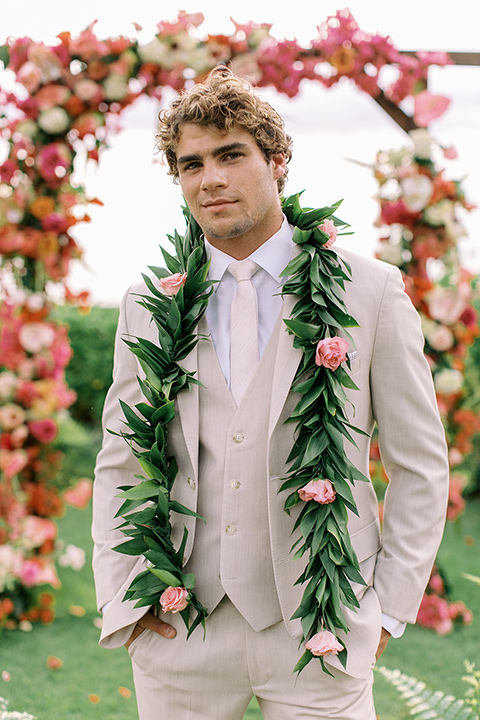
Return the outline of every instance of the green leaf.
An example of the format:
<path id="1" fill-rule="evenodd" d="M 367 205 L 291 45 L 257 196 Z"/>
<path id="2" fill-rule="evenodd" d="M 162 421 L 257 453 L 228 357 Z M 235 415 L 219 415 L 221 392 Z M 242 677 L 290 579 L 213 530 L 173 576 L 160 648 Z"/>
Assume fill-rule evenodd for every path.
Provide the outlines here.
<path id="1" fill-rule="evenodd" d="M 180 587 L 182 582 L 178 579 L 171 573 L 165 570 L 160 569 L 152 567 L 149 567 L 148 570 L 158 578 L 164 582 L 165 582 L 167 586 L 176 587 Z"/>
<path id="2" fill-rule="evenodd" d="M 117 497 L 126 498 L 132 500 L 139 500 L 144 501 L 156 499 L 159 491 L 159 484 L 152 480 L 145 480 L 137 485 L 132 486 L 117 495 Z"/>
<path id="3" fill-rule="evenodd" d="M 283 321 L 287 327 L 291 330 L 293 334 L 302 339 L 311 340 L 319 337 L 320 333 L 320 329 L 318 325 L 314 325 L 310 323 L 301 322 L 296 320 L 284 319 Z"/>

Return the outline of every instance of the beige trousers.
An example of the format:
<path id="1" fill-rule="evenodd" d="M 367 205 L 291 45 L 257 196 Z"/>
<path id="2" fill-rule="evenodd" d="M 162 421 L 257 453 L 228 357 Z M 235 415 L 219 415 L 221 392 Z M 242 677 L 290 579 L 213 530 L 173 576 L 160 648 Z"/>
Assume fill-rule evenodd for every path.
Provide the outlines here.
<path id="1" fill-rule="evenodd" d="M 265 720 L 304 720 L 308 719 L 375 720 L 372 690 L 373 673 L 361 680 L 333 670 L 334 678 L 322 672 L 320 661 L 313 660 L 298 677 L 291 672 L 302 652 L 297 643 L 287 632 L 282 621 L 260 632 L 254 632 L 226 596 L 208 619 L 205 641 L 201 627 L 197 628 L 187 642 L 183 619 L 169 613 L 165 619 L 177 629 L 177 637 L 170 641 L 146 629 L 129 647 L 131 656 L 140 720 L 242 720 L 252 696 L 256 695 Z"/>

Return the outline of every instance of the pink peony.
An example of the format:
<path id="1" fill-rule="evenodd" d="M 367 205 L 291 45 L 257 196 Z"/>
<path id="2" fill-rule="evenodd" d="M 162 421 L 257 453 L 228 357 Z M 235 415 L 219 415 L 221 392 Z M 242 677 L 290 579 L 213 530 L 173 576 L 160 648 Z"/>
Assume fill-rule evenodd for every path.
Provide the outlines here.
<path id="1" fill-rule="evenodd" d="M 305 645 L 305 648 L 309 650 L 315 656 L 324 656 L 330 654 L 337 655 L 339 651 L 343 651 L 343 646 L 339 643 L 331 631 L 322 631 L 313 636 Z"/>
<path id="2" fill-rule="evenodd" d="M 329 239 L 324 243 L 323 248 L 329 248 L 333 245 L 336 240 L 338 232 L 337 228 L 335 227 L 334 222 L 330 219 L 326 219 L 322 224 L 318 226 L 321 231 L 327 235 Z"/>
<path id="3" fill-rule="evenodd" d="M 306 502 L 313 500 L 321 504 L 328 504 L 334 501 L 336 496 L 335 490 L 331 483 L 328 479 L 317 479 L 311 481 L 305 486 L 298 491 L 300 498 Z"/>
<path id="4" fill-rule="evenodd" d="M 51 443 L 56 437 L 58 433 L 58 427 L 55 421 L 51 418 L 44 418 L 42 419 L 33 420 L 28 422 L 28 427 L 31 434 L 39 443 Z"/>
<path id="5" fill-rule="evenodd" d="M 187 273 L 176 273 L 159 280 L 159 286 L 160 290 L 163 294 L 168 296 L 172 296 L 176 295 L 182 286 L 184 286 L 187 279 Z"/>
<path id="6" fill-rule="evenodd" d="M 331 338 L 327 338 L 318 342 L 316 350 L 315 363 L 319 366 L 323 366 L 331 370 L 336 370 L 346 359 L 347 355 L 346 355 L 349 344 L 347 340 L 337 336 Z"/>
<path id="7" fill-rule="evenodd" d="M 435 595 L 428 595 L 424 594 L 417 616 L 417 623 L 422 626 L 427 628 L 434 629 L 438 634 L 443 635 L 448 634 L 453 628 L 452 620 L 450 617 L 448 602 L 446 600 Z"/>
<path id="8" fill-rule="evenodd" d="M 71 150 L 65 144 L 59 143 L 51 143 L 43 147 L 38 154 L 37 163 L 40 175 L 48 182 L 58 184 L 62 179 L 66 172 L 70 167 L 72 160 Z"/>
<path id="9" fill-rule="evenodd" d="M 188 604 L 188 591 L 183 587 L 174 587 L 170 586 L 161 594 L 160 601 L 163 612 L 169 612 L 176 613 L 186 608 Z"/>
<path id="10" fill-rule="evenodd" d="M 27 559 L 23 564 L 20 570 L 19 574 L 19 578 L 22 584 L 26 587 L 32 587 L 40 583 L 41 573 L 41 565 L 37 560 L 33 559 Z"/>

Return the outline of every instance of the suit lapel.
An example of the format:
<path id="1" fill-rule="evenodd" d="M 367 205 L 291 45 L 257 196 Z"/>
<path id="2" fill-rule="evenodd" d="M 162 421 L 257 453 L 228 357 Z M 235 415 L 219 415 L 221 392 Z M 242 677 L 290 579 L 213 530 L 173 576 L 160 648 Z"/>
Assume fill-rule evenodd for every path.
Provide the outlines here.
<path id="1" fill-rule="evenodd" d="M 269 424 L 269 438 L 270 438 L 279 418 L 288 395 L 297 369 L 302 357 L 302 350 L 293 347 L 293 337 L 288 332 L 283 320 L 289 318 L 294 305 L 298 299 L 295 295 L 286 295 L 284 299 L 282 318 L 282 327 L 280 330 L 273 377 Z"/>
<path id="2" fill-rule="evenodd" d="M 199 390 L 198 385 L 192 385 L 189 391 L 183 391 L 178 394 L 177 398 L 177 402 L 179 417 L 195 478 L 198 479 L 198 456 L 199 434 Z M 195 347 L 181 363 L 182 367 L 188 372 L 195 372 L 195 376 L 198 380 L 198 343 Z"/>

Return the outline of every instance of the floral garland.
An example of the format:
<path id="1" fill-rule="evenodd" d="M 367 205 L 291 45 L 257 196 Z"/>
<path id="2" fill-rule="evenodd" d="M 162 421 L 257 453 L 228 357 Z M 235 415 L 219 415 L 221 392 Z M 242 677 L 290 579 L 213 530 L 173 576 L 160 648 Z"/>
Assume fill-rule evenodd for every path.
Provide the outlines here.
<path id="1" fill-rule="evenodd" d="M 279 491 L 292 490 L 284 503 L 287 512 L 302 501 L 303 505 L 293 529 L 300 528 L 302 537 L 292 546 L 296 559 L 308 552 L 308 564 L 296 583 L 307 584 L 300 605 L 292 618 L 301 618 L 305 651 L 294 670 L 299 673 L 314 656 L 319 657 L 325 672 L 324 655 L 337 654 L 345 665 L 347 648 L 336 637 L 337 628 L 348 632 L 341 605 L 354 610 L 359 606 L 350 582 L 364 584 L 347 529 L 347 510 L 357 513 L 351 487 L 355 480 L 368 480 L 346 458 L 343 447 L 344 438 L 353 443 L 351 431 L 362 432 L 348 422 L 344 409 L 347 402 L 345 388 L 358 389 L 342 365 L 349 363 L 347 352 L 346 328 L 357 326 L 355 319 L 347 313 L 341 294 L 350 278 L 350 270 L 329 248 L 343 222 L 333 216 L 339 204 L 315 210 L 301 208 L 297 194 L 283 201 L 283 211 L 294 228 L 293 240 L 302 249 L 281 274 L 288 277 L 282 292 L 299 298 L 286 325 L 303 357 L 291 387 L 302 396 L 288 422 L 296 422 L 296 440 L 287 461 L 291 468 Z M 162 249 L 167 268 L 151 268 L 160 283 L 143 276 L 151 295 L 142 296 L 140 302 L 151 314 L 159 334 L 158 346 L 142 338 L 124 341 L 139 360 L 146 379 L 138 381 L 147 401 L 131 407 L 120 401 L 129 431 L 118 433 L 128 441 L 144 472 L 139 484 L 120 488 L 123 503 L 117 515 L 124 518 L 120 528 L 129 539 L 115 548 L 121 553 L 145 556 L 149 566 L 134 579 L 124 597 L 136 601 L 136 608 L 160 603 L 164 611 L 180 612 L 190 634 L 200 623 L 205 627 L 207 612 L 196 597 L 194 573 L 183 573 L 182 563 L 188 532 L 186 528 L 178 551 L 171 542 L 170 511 L 202 518 L 170 497 L 177 470 L 175 459 L 166 455 L 168 424 L 175 416 L 174 398 L 198 380 L 179 365 L 197 343 L 196 326 L 206 308 L 214 283 L 207 279 L 209 264 L 205 259 L 201 229 L 185 208 L 188 227 L 184 238 L 174 233 L 175 257 Z M 197 614 L 190 620 L 190 605 Z"/>

